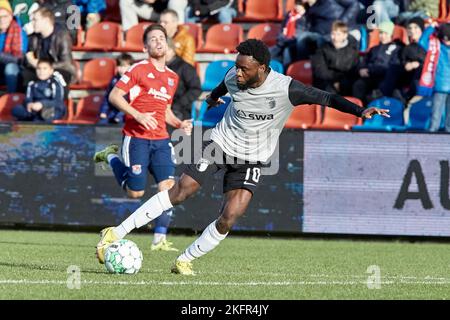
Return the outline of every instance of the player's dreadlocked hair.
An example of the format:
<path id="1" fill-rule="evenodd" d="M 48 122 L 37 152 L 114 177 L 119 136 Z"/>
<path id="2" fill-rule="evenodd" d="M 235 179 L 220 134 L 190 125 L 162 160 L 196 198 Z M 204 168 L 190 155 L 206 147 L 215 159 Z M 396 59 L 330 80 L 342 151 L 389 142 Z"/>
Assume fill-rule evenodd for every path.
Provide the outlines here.
<path id="1" fill-rule="evenodd" d="M 252 56 L 255 60 L 264 65 L 268 68 L 270 62 L 271 56 L 267 46 L 261 40 L 253 39 L 249 39 L 240 43 L 236 49 L 239 53 L 243 55 Z"/>

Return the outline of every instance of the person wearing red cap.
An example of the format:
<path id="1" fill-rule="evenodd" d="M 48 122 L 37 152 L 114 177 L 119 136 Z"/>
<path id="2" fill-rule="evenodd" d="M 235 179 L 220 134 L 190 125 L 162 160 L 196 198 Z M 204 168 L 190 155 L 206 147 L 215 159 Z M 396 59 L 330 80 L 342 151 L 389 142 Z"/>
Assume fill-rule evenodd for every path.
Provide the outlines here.
<path id="1" fill-rule="evenodd" d="M 26 34 L 14 18 L 11 6 L 7 0 L 0 0 L 0 83 L 6 84 L 8 92 L 16 92 L 18 83 L 20 61 L 27 48 L 27 39 Z"/>

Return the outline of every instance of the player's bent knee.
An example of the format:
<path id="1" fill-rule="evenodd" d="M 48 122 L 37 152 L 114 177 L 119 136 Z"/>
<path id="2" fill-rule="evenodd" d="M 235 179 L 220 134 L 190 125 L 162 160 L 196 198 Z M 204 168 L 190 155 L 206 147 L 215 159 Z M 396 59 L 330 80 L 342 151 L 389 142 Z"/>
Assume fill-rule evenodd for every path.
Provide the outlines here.
<path id="1" fill-rule="evenodd" d="M 137 191 L 127 190 L 127 194 L 129 198 L 134 199 L 138 199 L 143 197 L 145 193 L 145 191 Z"/>

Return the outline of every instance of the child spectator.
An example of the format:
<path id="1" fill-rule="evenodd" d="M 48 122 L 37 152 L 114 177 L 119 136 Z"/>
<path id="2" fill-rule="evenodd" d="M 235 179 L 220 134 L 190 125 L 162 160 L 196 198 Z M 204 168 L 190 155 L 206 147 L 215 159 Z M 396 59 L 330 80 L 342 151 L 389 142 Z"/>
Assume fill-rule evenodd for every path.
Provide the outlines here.
<path id="1" fill-rule="evenodd" d="M 100 123 L 111 123 L 115 124 L 123 122 L 123 116 L 125 115 L 109 102 L 108 97 L 117 82 L 122 76 L 131 66 L 134 62 L 132 56 L 123 52 L 116 60 L 117 63 L 116 74 L 112 79 L 108 86 L 100 110 Z"/>
<path id="2" fill-rule="evenodd" d="M 381 97 L 383 94 L 380 89 L 382 84 L 385 79 L 388 70 L 392 65 L 399 64 L 399 53 L 403 45 L 397 42 L 392 42 L 392 37 L 394 29 L 394 24 L 390 21 L 383 21 L 378 28 L 379 30 L 380 44 L 372 48 L 364 58 L 363 63 L 358 67 L 359 79 L 353 84 L 352 95 L 357 98 L 366 103 L 369 100 L 373 100 Z"/>
<path id="3" fill-rule="evenodd" d="M 440 125 L 444 110 L 446 110 L 445 131 L 450 133 L 450 82 L 449 78 L 450 72 L 450 23 L 446 23 L 439 26 L 436 31 L 432 26 L 426 29 L 421 42 L 428 50 L 425 60 L 418 90 L 419 95 L 426 96 L 433 95 L 433 99 L 432 116 L 429 131 L 434 132 L 439 130 Z M 438 63 L 432 63 L 436 61 Z"/>
<path id="4" fill-rule="evenodd" d="M 355 77 L 356 67 L 358 64 L 359 55 L 357 41 L 351 36 L 349 36 L 347 23 L 337 21 L 332 24 L 331 42 L 327 42 L 322 48 L 320 48 L 312 58 L 312 63 L 314 82 L 314 86 L 331 93 L 338 93 L 342 95 L 351 95 L 352 82 Z"/>
<path id="5" fill-rule="evenodd" d="M 20 121 L 41 121 L 50 122 L 54 120 L 63 118 L 65 114 L 66 108 L 64 101 L 64 89 L 58 77 L 53 74 L 54 70 L 52 62 L 47 59 L 41 59 L 37 62 L 36 73 L 38 80 L 28 82 L 26 97 L 24 105 L 18 105 L 13 108 L 12 115 Z"/>
<path id="6" fill-rule="evenodd" d="M 271 58 L 280 61 L 286 69 L 299 55 L 297 52 L 297 36 L 298 34 L 307 30 L 307 21 L 305 16 L 306 8 L 302 1 L 303 0 L 296 0 L 294 8 L 287 13 L 281 25 L 281 31 L 277 37 L 277 41 L 276 45 L 270 48 Z"/>

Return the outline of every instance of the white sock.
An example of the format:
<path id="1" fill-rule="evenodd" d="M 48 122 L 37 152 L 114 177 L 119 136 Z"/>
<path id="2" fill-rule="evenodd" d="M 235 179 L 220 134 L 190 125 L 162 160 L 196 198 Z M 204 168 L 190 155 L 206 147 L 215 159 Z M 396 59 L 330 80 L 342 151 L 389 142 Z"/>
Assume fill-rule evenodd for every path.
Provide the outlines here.
<path id="1" fill-rule="evenodd" d="M 110 165 L 111 161 L 115 158 L 118 158 L 118 155 L 116 154 L 108 154 L 107 156 L 107 160 Z"/>
<path id="2" fill-rule="evenodd" d="M 159 233 L 155 233 L 154 236 L 153 242 L 151 242 L 155 245 L 166 239 L 166 234 Z"/>
<path id="3" fill-rule="evenodd" d="M 114 232 L 120 240 L 123 238 L 135 228 L 139 228 L 147 224 L 162 214 L 166 210 L 170 209 L 173 207 L 171 203 L 169 197 L 167 189 L 166 191 L 162 191 L 153 196 L 142 205 L 116 228 L 114 228 Z"/>
<path id="4" fill-rule="evenodd" d="M 202 235 L 189 246 L 177 259 L 179 261 L 189 262 L 204 255 L 215 248 L 228 234 L 220 234 L 216 227 L 216 219 L 203 231 Z"/>

